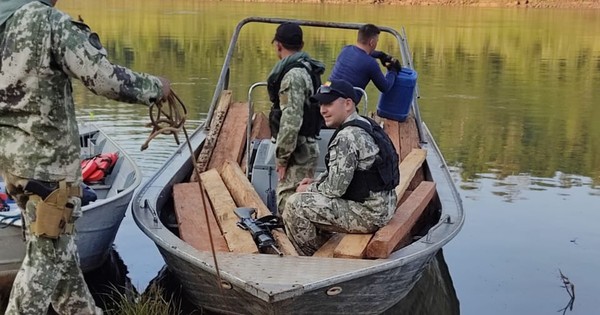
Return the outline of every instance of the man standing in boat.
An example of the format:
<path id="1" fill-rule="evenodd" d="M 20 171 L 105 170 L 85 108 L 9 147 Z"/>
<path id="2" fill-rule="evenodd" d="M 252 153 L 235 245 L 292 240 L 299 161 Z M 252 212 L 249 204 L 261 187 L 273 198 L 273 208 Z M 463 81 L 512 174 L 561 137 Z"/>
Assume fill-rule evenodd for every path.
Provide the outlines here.
<path id="1" fill-rule="evenodd" d="M 97 308 L 84 280 L 75 243 L 74 221 L 81 215 L 81 177 L 79 136 L 70 78 L 77 78 L 92 92 L 115 100 L 149 105 L 166 98 L 170 92 L 170 82 L 164 79 L 141 73 L 110 63 L 97 35 L 91 32 L 87 25 L 74 21 L 66 14 L 54 8 L 57 0 L 5 0 L 0 3 L 0 169 L 9 194 L 15 199 L 22 211 L 26 244 L 26 255 L 14 282 L 5 314 L 46 314 L 49 304 L 60 314 L 102 314 L 102 310 Z"/>
<path id="2" fill-rule="evenodd" d="M 353 86 L 365 89 L 369 82 L 373 81 L 378 90 L 384 93 L 389 91 L 394 85 L 396 77 L 400 68 L 398 60 L 380 51 L 375 50 L 378 44 L 380 29 L 376 26 L 372 24 L 365 24 L 359 28 L 356 44 L 343 47 L 337 58 L 330 76 L 328 80 L 337 80 L 342 79 L 347 81 Z M 383 64 L 388 70 L 384 76 L 379 66 L 374 58 L 379 58 Z M 357 102 L 362 98 L 359 95 Z"/>
<path id="3" fill-rule="evenodd" d="M 378 124 L 367 118 L 358 115 L 355 106 L 357 97 L 351 84 L 343 80 L 333 80 L 327 85 L 322 86 L 314 97 L 320 104 L 320 111 L 328 128 L 337 128 L 328 145 L 328 150 L 325 160 L 327 168 L 317 179 L 307 178 L 303 179 L 297 190 L 288 200 L 286 211 L 282 214 L 287 233 L 300 253 L 304 255 L 311 255 L 326 242 L 331 232 L 356 233 L 372 233 L 388 223 L 394 213 L 396 206 L 396 197 L 394 189 L 399 183 L 398 156 L 389 138 Z"/>
<path id="4" fill-rule="evenodd" d="M 307 53 L 302 50 L 304 44 L 302 30 L 298 24 L 288 22 L 279 25 L 272 43 L 280 61 L 274 66 L 267 80 L 270 100 L 273 104 L 269 116 L 269 122 L 272 136 L 275 141 L 276 170 L 278 175 L 277 196 L 277 207 L 280 215 L 283 212 L 287 198 L 293 193 L 303 178 L 313 176 L 319 154 L 316 138 L 322 125 L 322 118 L 319 113 L 318 105 L 310 102 L 310 97 L 320 84 L 320 76 L 325 70 L 324 65 L 320 62 L 311 58 Z"/>

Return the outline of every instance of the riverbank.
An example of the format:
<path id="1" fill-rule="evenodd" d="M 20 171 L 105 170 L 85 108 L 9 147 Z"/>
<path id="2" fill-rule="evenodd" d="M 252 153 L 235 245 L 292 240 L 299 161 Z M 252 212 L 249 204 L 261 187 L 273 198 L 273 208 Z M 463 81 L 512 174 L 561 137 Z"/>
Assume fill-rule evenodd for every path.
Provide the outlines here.
<path id="1" fill-rule="evenodd" d="M 278 2 L 313 3 L 336 4 L 365 4 L 388 5 L 419 5 L 460 6 L 489 7 L 537 8 L 572 8 L 595 9 L 600 9 L 600 1 L 596 0 L 291 0 L 233 0 L 240 2 Z"/>

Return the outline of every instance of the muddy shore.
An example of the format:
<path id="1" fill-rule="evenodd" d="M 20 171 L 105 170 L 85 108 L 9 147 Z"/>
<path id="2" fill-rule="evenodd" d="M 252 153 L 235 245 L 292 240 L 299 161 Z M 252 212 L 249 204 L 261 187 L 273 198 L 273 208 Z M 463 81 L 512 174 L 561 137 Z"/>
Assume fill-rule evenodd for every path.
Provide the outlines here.
<path id="1" fill-rule="evenodd" d="M 451 6 L 497 7 L 530 8 L 571 8 L 594 9 L 600 9 L 600 0 L 235 0 L 241 2 L 273 2 L 288 3 L 292 2 L 299 3 L 316 3 L 339 4 L 365 4 L 388 5 L 428 5 Z"/>

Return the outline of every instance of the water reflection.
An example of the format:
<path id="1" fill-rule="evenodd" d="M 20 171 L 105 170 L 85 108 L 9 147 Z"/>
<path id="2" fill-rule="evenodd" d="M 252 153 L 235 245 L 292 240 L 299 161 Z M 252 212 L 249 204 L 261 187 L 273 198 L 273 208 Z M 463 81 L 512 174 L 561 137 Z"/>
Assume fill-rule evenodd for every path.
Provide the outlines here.
<path id="1" fill-rule="evenodd" d="M 389 315 L 456 315 L 460 314 L 458 298 L 454 288 L 451 276 L 442 251 L 440 250 L 425 269 L 420 280 L 415 285 L 405 298 L 382 314 Z M 180 314 L 200 314 L 200 310 L 194 306 L 192 302 L 186 299 L 185 294 L 175 276 L 171 273 L 166 266 L 159 273 L 151 282 L 149 287 L 155 285 L 163 288 L 163 292 L 167 301 L 172 298 L 172 304 L 176 305 L 180 307 Z M 201 314 L 219 314 L 203 310 Z"/>

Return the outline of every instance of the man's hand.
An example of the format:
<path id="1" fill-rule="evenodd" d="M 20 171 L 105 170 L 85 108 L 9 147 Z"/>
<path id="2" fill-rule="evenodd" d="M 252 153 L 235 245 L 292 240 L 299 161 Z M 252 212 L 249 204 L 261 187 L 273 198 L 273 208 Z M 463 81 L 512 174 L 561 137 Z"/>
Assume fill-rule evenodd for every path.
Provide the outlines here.
<path id="1" fill-rule="evenodd" d="M 276 170 L 278 174 L 278 180 L 281 181 L 285 179 L 286 174 L 287 166 L 285 166 L 277 165 Z"/>
<path id="2" fill-rule="evenodd" d="M 401 65 L 398 59 L 396 59 L 392 57 L 391 56 L 389 60 L 385 62 L 384 66 L 388 69 L 388 71 L 400 72 L 401 70 Z"/>
<path id="3" fill-rule="evenodd" d="M 296 192 L 305 192 L 307 189 L 308 185 L 315 181 L 311 178 L 305 178 L 303 179 L 302 179 L 298 186 L 296 190 Z"/>
<path id="4" fill-rule="evenodd" d="M 167 101 L 168 98 L 171 93 L 170 81 L 163 77 L 158 77 L 161 82 L 162 86 L 162 97 L 160 101 L 161 102 Z"/>

